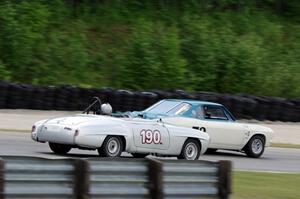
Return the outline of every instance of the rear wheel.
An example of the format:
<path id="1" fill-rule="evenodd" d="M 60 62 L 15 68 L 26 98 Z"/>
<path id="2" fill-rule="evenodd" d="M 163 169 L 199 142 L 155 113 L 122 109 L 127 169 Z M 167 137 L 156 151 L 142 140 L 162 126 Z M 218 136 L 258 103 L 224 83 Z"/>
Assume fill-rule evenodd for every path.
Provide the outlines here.
<path id="1" fill-rule="evenodd" d="M 102 145 L 98 150 L 99 155 L 103 157 L 119 157 L 121 154 L 124 148 L 124 144 L 122 140 L 119 136 L 107 136 Z"/>
<path id="2" fill-rule="evenodd" d="M 132 156 L 135 158 L 145 158 L 148 154 L 134 153 L 132 153 Z"/>
<path id="3" fill-rule="evenodd" d="M 265 140 L 262 136 L 258 135 L 254 135 L 249 141 L 245 147 L 244 150 L 247 155 L 248 156 L 253 158 L 257 158 L 261 156 L 263 154 L 265 146 Z"/>
<path id="4" fill-rule="evenodd" d="M 198 159 L 200 155 L 201 147 L 199 143 L 196 140 L 192 139 L 187 139 L 182 148 L 181 154 L 178 157 L 178 159 L 195 160 L 197 160 Z"/>
<path id="5" fill-rule="evenodd" d="M 49 145 L 50 148 L 54 153 L 59 154 L 66 154 L 70 151 L 72 147 L 68 146 L 68 145 L 53 143 L 50 142 Z"/>

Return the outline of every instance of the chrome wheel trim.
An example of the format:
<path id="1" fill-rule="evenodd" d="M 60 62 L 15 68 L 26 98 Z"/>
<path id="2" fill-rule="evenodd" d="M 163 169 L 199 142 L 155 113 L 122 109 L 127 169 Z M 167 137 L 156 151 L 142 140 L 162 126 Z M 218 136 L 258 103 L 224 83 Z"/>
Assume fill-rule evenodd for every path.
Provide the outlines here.
<path id="1" fill-rule="evenodd" d="M 252 152 L 256 154 L 260 154 L 262 152 L 263 148 L 263 143 L 261 139 L 256 138 L 256 139 L 253 140 L 251 146 Z"/>
<path id="2" fill-rule="evenodd" d="M 189 142 L 191 143 L 188 143 L 185 147 L 185 149 L 184 154 L 187 160 L 195 160 L 197 158 L 198 152 L 198 148 L 195 143 Z"/>
<path id="3" fill-rule="evenodd" d="M 108 153 L 112 155 L 112 156 L 116 156 L 119 153 L 120 149 L 120 143 L 118 139 L 116 138 L 110 138 L 107 143 L 107 149 Z"/>

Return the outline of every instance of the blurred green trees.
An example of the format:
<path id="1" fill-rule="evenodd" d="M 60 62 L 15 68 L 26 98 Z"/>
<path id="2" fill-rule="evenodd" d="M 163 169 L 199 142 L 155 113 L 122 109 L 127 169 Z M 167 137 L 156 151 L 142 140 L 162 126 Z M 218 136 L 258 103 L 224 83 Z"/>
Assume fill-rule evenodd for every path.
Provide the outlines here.
<path id="1" fill-rule="evenodd" d="M 125 87 L 137 89 L 142 89 L 161 88 L 165 89 L 170 88 L 176 88 L 184 83 L 185 70 L 186 66 L 185 61 L 180 53 L 180 40 L 178 37 L 178 29 L 174 26 L 169 27 L 159 23 L 154 23 L 142 20 L 133 29 L 131 38 L 128 50 L 127 63 L 123 74 L 123 78 L 120 80 Z"/>
<path id="2" fill-rule="evenodd" d="M 71 84 L 88 87 L 100 87 L 105 86 L 112 87 L 138 89 L 169 88 L 179 88 L 192 91 L 208 91 L 280 96 L 287 97 L 300 97 L 300 2 L 296 0 L 270 0 L 260 1 L 252 0 L 238 1 L 228 0 L 216 1 L 194 0 L 161 0 L 145 1 L 133 0 L 129 1 L 107 0 L 51 0 L 5 0 L 0 2 L 0 78 L 16 82 L 40 84 Z"/>
<path id="3" fill-rule="evenodd" d="M 10 74 L 7 69 L 6 69 L 0 59 L 0 79 L 5 80 L 10 80 Z"/>

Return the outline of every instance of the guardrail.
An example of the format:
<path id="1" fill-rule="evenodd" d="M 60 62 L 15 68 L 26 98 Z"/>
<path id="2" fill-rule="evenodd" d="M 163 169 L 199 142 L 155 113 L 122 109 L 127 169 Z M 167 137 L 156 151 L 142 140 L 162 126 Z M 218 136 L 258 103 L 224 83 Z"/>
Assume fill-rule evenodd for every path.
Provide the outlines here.
<path id="1" fill-rule="evenodd" d="M 202 161 L 167 160 L 147 159 L 133 159 L 129 158 L 107 159 L 100 158 L 94 159 L 56 159 L 54 160 L 41 158 L 25 157 L 4 156 L 0 162 L 0 199 L 44 198 L 63 198 L 86 199 L 90 198 L 94 199 L 101 198 L 111 199 L 116 198 L 149 198 L 153 199 L 174 198 L 213 198 L 228 199 L 231 192 L 231 163 L 227 161 L 212 162 Z"/>

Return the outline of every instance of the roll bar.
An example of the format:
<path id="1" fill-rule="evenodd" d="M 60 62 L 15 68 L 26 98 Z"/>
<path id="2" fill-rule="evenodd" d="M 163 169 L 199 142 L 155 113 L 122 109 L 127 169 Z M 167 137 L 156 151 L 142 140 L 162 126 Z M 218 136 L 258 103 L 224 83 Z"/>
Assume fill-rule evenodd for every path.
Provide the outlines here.
<path id="1" fill-rule="evenodd" d="M 89 114 L 90 109 L 96 105 L 98 104 L 99 106 L 98 110 L 100 113 L 98 114 L 102 114 L 101 105 L 102 105 L 101 101 L 99 97 L 93 97 L 93 99 L 96 99 L 81 113 L 84 114 L 86 113 Z M 95 115 L 97 111 L 94 110 L 93 112 Z"/>

